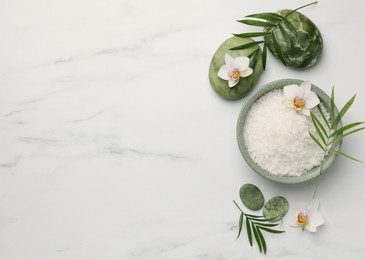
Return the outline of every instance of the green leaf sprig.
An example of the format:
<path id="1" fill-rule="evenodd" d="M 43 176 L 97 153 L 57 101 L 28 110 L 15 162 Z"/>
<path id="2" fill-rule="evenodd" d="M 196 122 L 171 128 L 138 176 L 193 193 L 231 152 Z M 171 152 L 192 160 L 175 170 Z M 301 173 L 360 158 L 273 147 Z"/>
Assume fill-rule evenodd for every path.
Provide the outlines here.
<path id="1" fill-rule="evenodd" d="M 237 203 L 233 200 L 234 203 L 241 212 L 239 220 L 239 227 L 237 239 L 239 238 L 242 232 L 243 225 L 245 225 L 249 242 L 252 248 L 253 244 L 253 236 L 259 248 L 260 252 L 266 254 L 267 250 L 267 245 L 264 237 L 261 231 L 265 231 L 267 232 L 276 234 L 286 232 L 281 230 L 271 229 L 281 223 L 266 223 L 272 221 L 276 218 L 267 219 L 263 216 L 252 215 L 250 214 L 244 213 Z"/>
<path id="2" fill-rule="evenodd" d="M 319 138 L 316 138 L 313 133 L 308 130 L 309 134 L 313 140 L 323 151 L 323 156 L 320 165 L 320 173 L 317 179 L 315 189 L 313 195 L 313 199 L 315 199 L 317 190 L 323 170 L 323 166 L 325 158 L 329 153 L 333 153 L 338 154 L 350 159 L 359 162 L 363 162 L 355 158 L 332 148 L 335 144 L 339 142 L 346 137 L 350 135 L 365 129 L 365 127 L 356 127 L 365 123 L 365 122 L 357 122 L 346 125 L 336 130 L 339 123 L 343 117 L 355 101 L 356 95 L 353 96 L 345 105 L 335 117 L 335 100 L 334 88 L 333 86 L 331 93 L 330 117 L 329 121 L 325 116 L 319 104 L 317 107 L 321 116 L 323 120 L 324 124 L 311 112 L 311 118 L 314 126 Z"/>
<path id="3" fill-rule="evenodd" d="M 295 28 L 291 22 L 286 18 L 291 14 L 301 9 L 317 3 L 317 1 L 308 4 L 300 7 L 290 12 L 284 16 L 276 13 L 270 12 L 261 13 L 253 14 L 247 16 L 242 20 L 237 21 L 246 25 L 265 28 L 265 31 L 261 32 L 253 32 L 237 34 L 233 34 L 234 36 L 242 38 L 246 38 L 265 37 L 271 35 L 273 42 L 275 50 L 281 62 L 286 66 L 287 65 L 284 59 L 283 54 L 281 50 L 275 35 L 275 31 L 280 30 L 286 42 L 291 49 L 294 50 L 294 45 L 293 40 L 291 34 L 296 36 L 297 32 Z M 258 40 L 238 46 L 232 48 L 229 50 L 237 50 L 246 49 L 256 45 L 256 46 L 260 46 L 262 43 L 262 62 L 264 71 L 266 67 L 267 53 L 267 43 L 263 40 Z M 260 47 L 258 47 L 255 52 L 259 51 Z"/>

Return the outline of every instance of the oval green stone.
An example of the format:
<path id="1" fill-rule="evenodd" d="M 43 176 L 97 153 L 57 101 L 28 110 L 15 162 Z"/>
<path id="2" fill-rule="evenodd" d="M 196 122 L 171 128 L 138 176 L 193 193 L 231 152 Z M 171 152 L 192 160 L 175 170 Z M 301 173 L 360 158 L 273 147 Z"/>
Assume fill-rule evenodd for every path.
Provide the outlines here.
<path id="1" fill-rule="evenodd" d="M 249 76 L 244 78 L 240 78 L 239 83 L 235 86 L 231 88 L 228 85 L 228 81 L 222 79 L 218 77 L 218 72 L 221 66 L 225 64 L 225 60 L 224 58 L 225 54 L 230 54 L 234 58 L 244 56 L 248 56 L 259 47 L 255 46 L 242 50 L 229 50 L 230 48 L 245 44 L 254 41 L 250 39 L 236 37 L 232 37 L 223 42 L 219 47 L 215 53 L 211 61 L 209 71 L 209 80 L 212 87 L 219 95 L 227 99 L 239 99 L 247 95 L 254 86 L 259 78 L 263 70 L 262 62 L 261 57 L 262 53 L 260 49 L 257 51 L 259 51 L 258 59 L 254 63 L 253 58 L 250 62 L 250 66 L 253 70 L 253 73 Z"/>
<path id="2" fill-rule="evenodd" d="M 289 205 L 288 200 L 281 196 L 277 196 L 272 198 L 265 204 L 265 205 L 263 209 L 263 216 L 267 219 L 272 219 L 272 221 L 278 221 L 282 219 L 288 211 Z"/>
<path id="3" fill-rule="evenodd" d="M 283 16 L 289 15 L 286 18 L 293 26 L 295 28 L 296 34 L 288 28 L 285 22 L 281 22 L 281 26 L 274 29 L 274 34 L 275 36 L 283 57 L 288 67 L 297 68 L 308 68 L 317 63 L 321 55 L 323 47 L 323 40 L 320 31 L 310 19 L 298 11 L 293 12 L 292 14 L 288 15 L 292 10 L 285 9 L 277 12 L 279 14 Z M 271 53 L 277 58 L 279 58 L 274 46 L 272 35 L 270 34 L 265 37 L 265 41 Z M 291 37 L 291 41 L 286 40 L 284 36 Z M 271 28 L 265 28 L 265 31 L 269 31 Z"/>
<path id="4" fill-rule="evenodd" d="M 246 207 L 251 210 L 258 210 L 262 208 L 264 204 L 264 197 L 262 193 L 259 188 L 252 184 L 245 184 L 240 188 L 240 192 L 239 192 L 241 200 Z"/>

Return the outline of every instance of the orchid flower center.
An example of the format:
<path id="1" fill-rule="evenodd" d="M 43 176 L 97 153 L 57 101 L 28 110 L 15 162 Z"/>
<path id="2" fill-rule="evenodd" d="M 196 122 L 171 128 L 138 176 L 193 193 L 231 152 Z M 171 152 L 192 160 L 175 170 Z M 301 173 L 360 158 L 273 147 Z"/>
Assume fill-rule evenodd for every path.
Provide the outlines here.
<path id="1" fill-rule="evenodd" d="M 306 100 L 302 97 L 298 96 L 296 97 L 295 97 L 293 101 L 293 106 L 294 104 L 295 109 L 299 110 L 303 108 L 305 106 Z"/>
<path id="2" fill-rule="evenodd" d="M 302 225 L 302 229 L 304 232 L 304 228 L 306 224 L 307 224 L 309 219 L 308 220 L 308 215 L 303 213 L 304 212 L 299 212 L 297 218 L 297 222 Z"/>
<path id="3" fill-rule="evenodd" d="M 238 69 L 237 68 L 233 68 L 229 70 L 228 75 L 231 79 L 238 79 L 240 77 L 240 73 Z"/>

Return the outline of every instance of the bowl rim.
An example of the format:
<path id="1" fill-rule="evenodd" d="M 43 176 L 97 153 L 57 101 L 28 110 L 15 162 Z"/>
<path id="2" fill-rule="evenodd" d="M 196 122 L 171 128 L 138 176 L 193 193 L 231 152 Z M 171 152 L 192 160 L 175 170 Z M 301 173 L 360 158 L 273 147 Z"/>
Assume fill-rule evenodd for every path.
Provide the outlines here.
<path id="1" fill-rule="evenodd" d="M 317 166 L 299 176 L 285 176 L 275 175 L 261 168 L 250 156 L 247 150 L 247 148 L 244 142 L 243 132 L 246 116 L 253 103 L 263 95 L 272 90 L 282 88 L 285 86 L 292 84 L 300 85 L 305 80 L 293 79 L 282 79 L 270 82 L 264 85 L 249 97 L 245 102 L 242 107 L 238 117 L 236 128 L 237 141 L 241 154 L 249 166 L 258 174 L 265 178 L 275 182 L 287 184 L 295 184 L 309 181 L 319 176 L 320 170 L 320 166 Z M 313 84 L 311 90 L 315 92 L 327 110 L 329 110 L 331 99 L 326 93 Z M 325 158 L 323 166 L 323 171 L 325 171 L 334 161 L 337 155 L 334 153 L 330 153 Z M 335 144 L 334 149 L 340 151 L 342 143 L 342 140 Z M 336 128 L 337 129 L 342 127 L 341 119 Z M 335 105 L 335 117 L 339 113 L 337 108 Z"/>

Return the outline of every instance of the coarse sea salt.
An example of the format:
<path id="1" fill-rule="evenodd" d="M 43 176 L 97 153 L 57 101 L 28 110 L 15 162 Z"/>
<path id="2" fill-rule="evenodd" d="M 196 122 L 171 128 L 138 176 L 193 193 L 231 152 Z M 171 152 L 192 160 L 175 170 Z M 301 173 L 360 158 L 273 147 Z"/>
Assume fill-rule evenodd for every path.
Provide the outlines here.
<path id="1" fill-rule="evenodd" d="M 305 172 L 319 165 L 323 156 L 323 152 L 313 140 L 308 133 L 308 129 L 316 135 L 315 129 L 310 117 L 298 113 L 292 108 L 287 107 L 283 104 L 285 100 L 282 89 L 276 89 L 267 93 L 258 99 L 251 107 L 246 117 L 243 132 L 246 147 L 250 156 L 260 167 L 269 172 L 276 175 L 287 176 L 299 176 Z M 323 123 L 318 108 L 315 108 L 310 111 Z M 329 117 L 328 113 L 323 104 L 320 104 L 327 119 Z"/>

